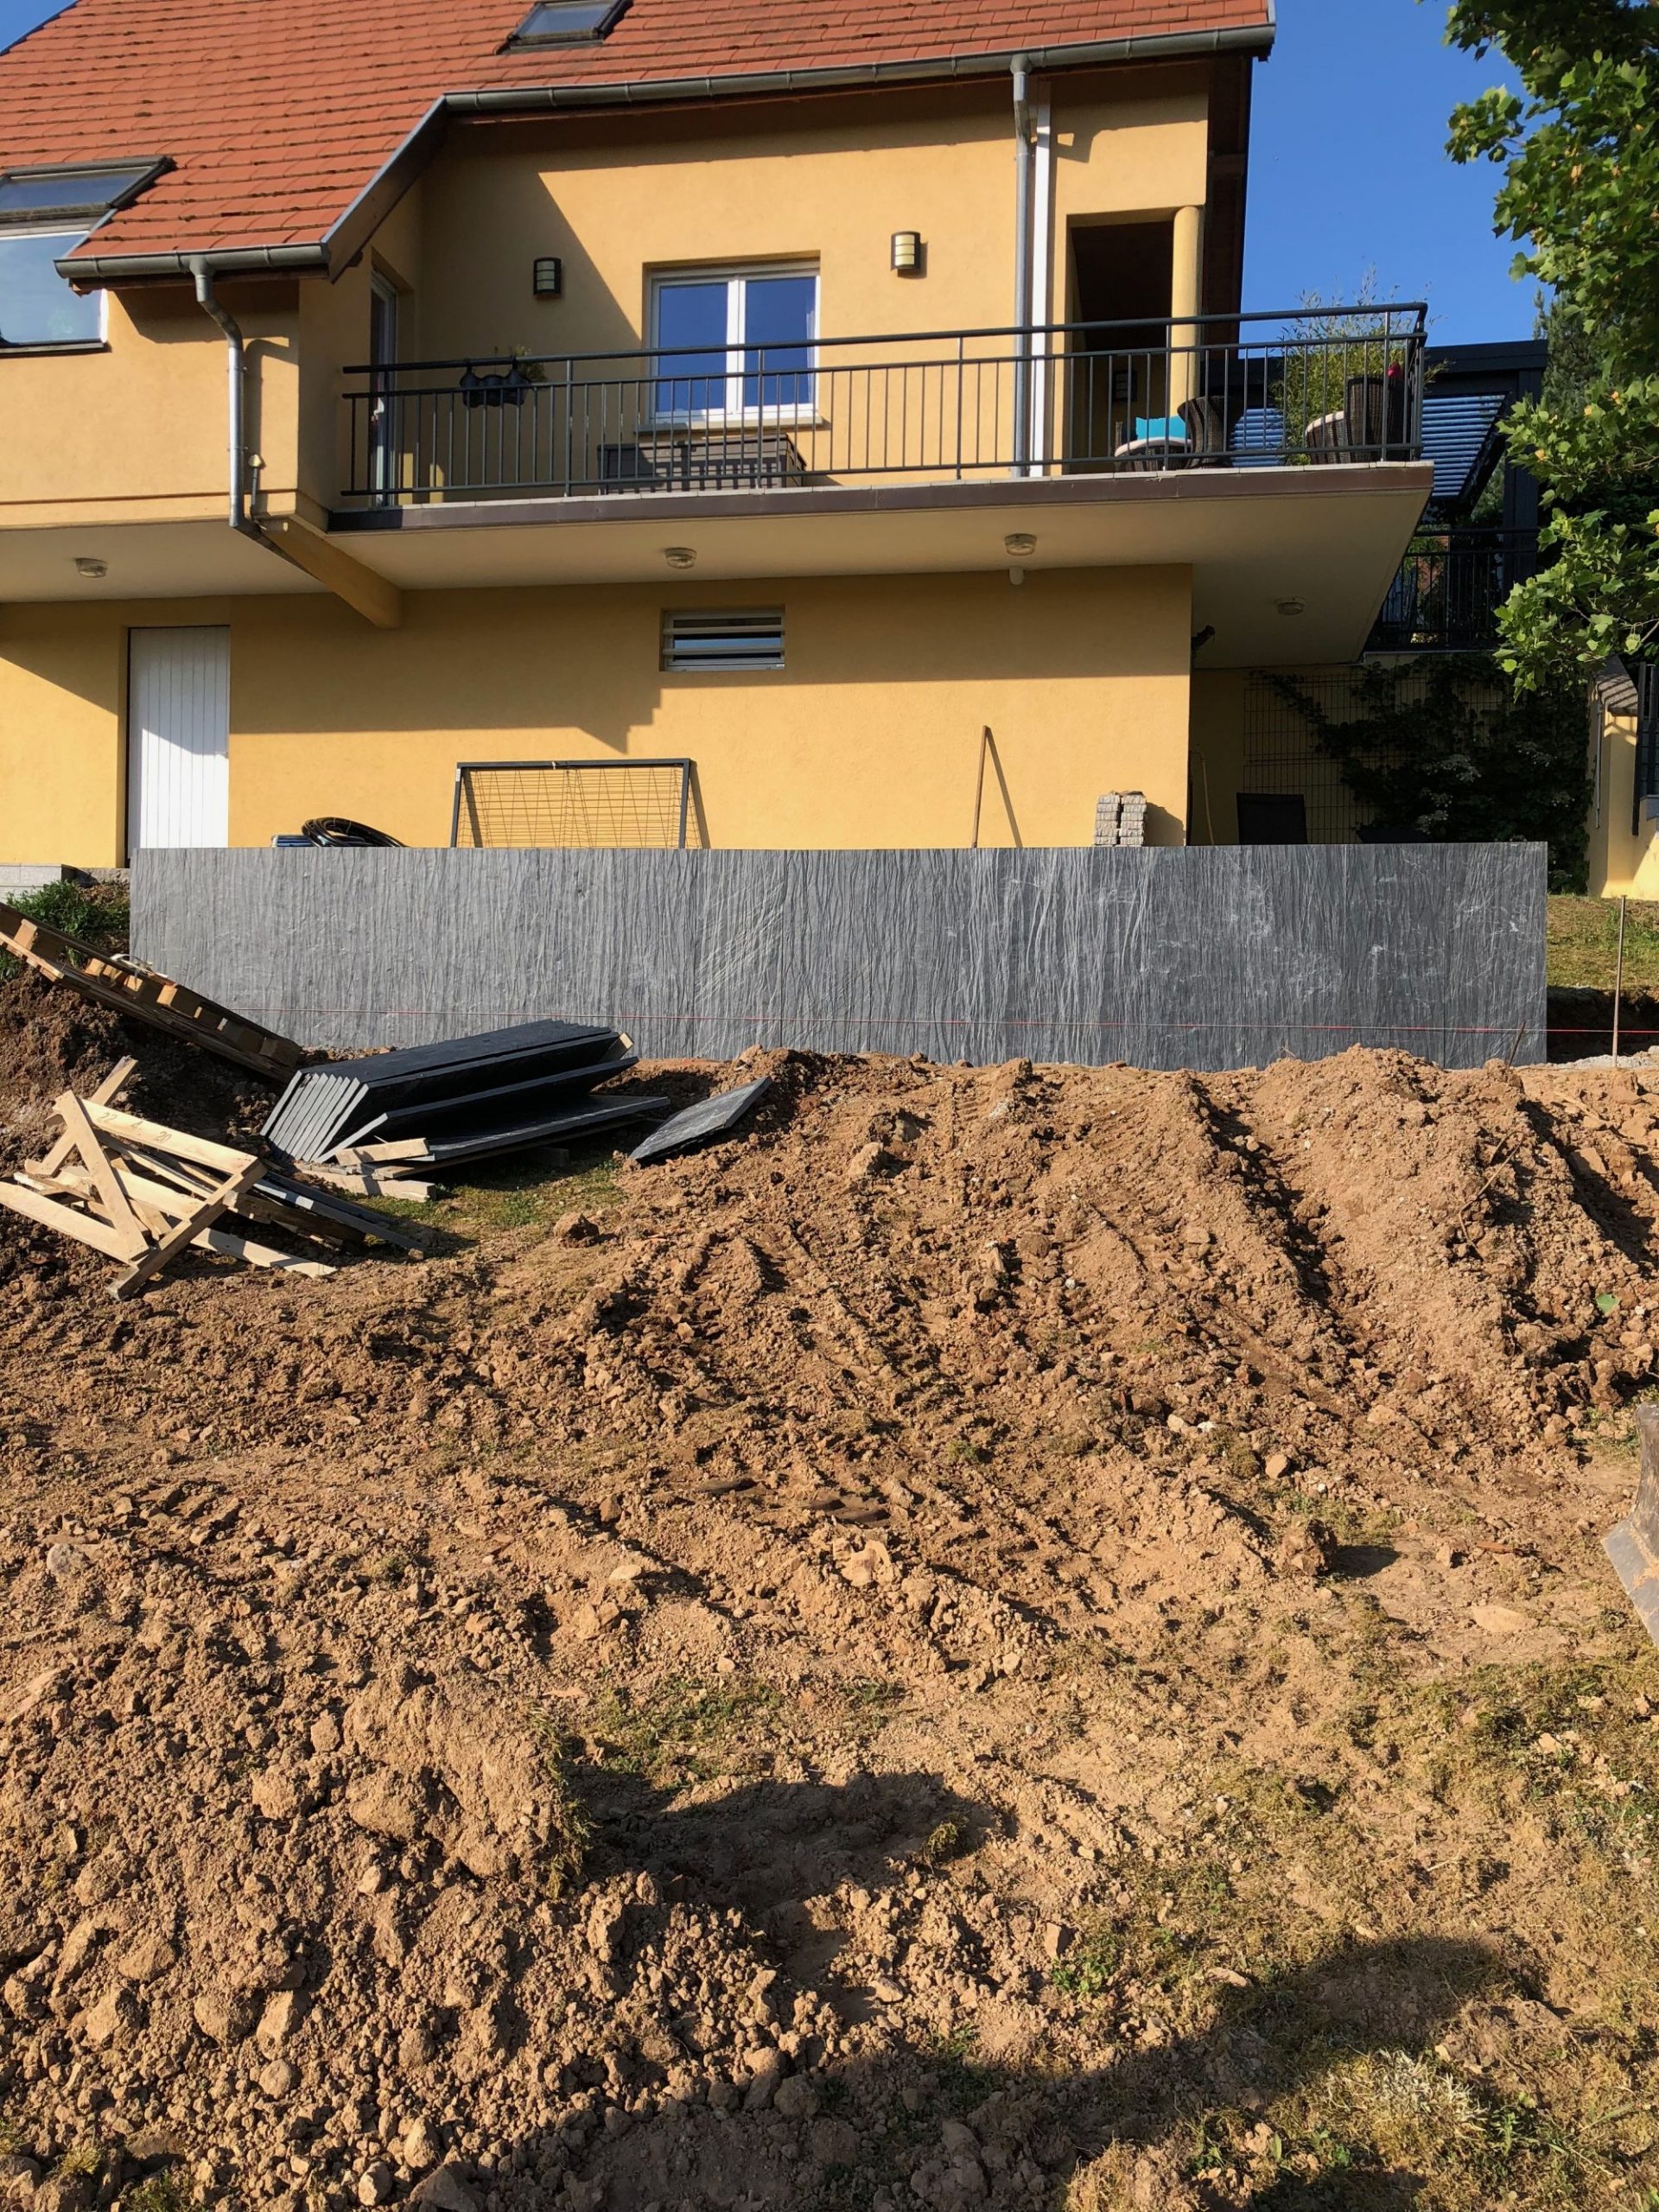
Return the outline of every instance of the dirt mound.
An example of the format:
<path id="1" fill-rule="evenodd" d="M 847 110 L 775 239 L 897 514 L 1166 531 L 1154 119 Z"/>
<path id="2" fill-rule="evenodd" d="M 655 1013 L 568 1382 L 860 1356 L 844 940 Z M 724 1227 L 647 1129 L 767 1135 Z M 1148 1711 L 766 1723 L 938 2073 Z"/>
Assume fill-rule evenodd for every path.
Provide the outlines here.
<path id="1" fill-rule="evenodd" d="M 769 1057 L 776 1087 L 746 1138 L 669 1167 L 505 1185 L 520 1225 L 475 1234 L 484 1196 L 432 1206 L 436 1257 L 362 1262 L 316 1286 L 188 1266 L 131 1308 L 109 1308 L 97 1260 L 8 1228 L 10 1353 L 0 1374 L 0 1559 L 10 1627 L 0 1656 L 0 2084 L 23 2202 L 314 2206 L 404 2201 L 506 2212 L 816 2205 L 832 2212 L 1004 2207 L 1311 2203 L 1363 2183 L 1382 2204 L 1425 2172 L 1437 2207 L 1637 2201 L 1659 2169 L 1638 2117 L 1651 2103 L 1658 1675 L 1597 1548 L 1632 1481 L 1626 1406 L 1653 1382 L 1658 1115 L 1633 1076 L 1443 1072 L 1394 1055 L 1220 1077 Z"/>
<path id="2" fill-rule="evenodd" d="M 139 1065 L 122 1101 L 135 1112 L 198 1134 L 218 1136 L 258 1128 L 276 1096 L 271 1087 L 188 1044 L 177 1043 L 143 1023 L 131 1022 L 26 970 L 0 976 L 0 1169 L 7 1172 L 38 1151 L 55 1128 L 50 1102 L 65 1089 L 88 1091 L 124 1057 L 135 1058 Z"/>

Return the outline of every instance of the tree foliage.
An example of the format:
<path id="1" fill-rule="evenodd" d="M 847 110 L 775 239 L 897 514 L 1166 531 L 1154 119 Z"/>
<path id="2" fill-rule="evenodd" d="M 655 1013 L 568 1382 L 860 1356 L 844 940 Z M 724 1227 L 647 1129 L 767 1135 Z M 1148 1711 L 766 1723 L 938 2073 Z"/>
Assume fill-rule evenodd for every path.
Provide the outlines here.
<path id="1" fill-rule="evenodd" d="M 1373 662 L 1355 671 L 1348 712 L 1333 715 L 1313 691 L 1292 676 L 1269 678 L 1281 696 L 1306 723 L 1322 755 L 1338 763 L 1343 779 L 1368 814 L 1370 836 L 1384 842 L 1543 842 L 1549 847 L 1552 889 L 1582 889 L 1586 865 L 1586 819 L 1589 798 L 1586 710 L 1582 683 L 1547 683 L 1524 692 L 1507 683 L 1484 655 L 1443 655 L 1408 663 Z"/>
<path id="2" fill-rule="evenodd" d="M 1516 409 L 1508 426 L 1511 456 L 1540 480 L 1548 515 L 1542 540 L 1554 558 L 1510 597 L 1501 614 L 1503 664 L 1523 685 L 1539 686 L 1602 664 L 1611 653 L 1640 656 L 1659 649 L 1659 6 L 1655 0 L 1457 0 L 1449 15 L 1448 39 L 1478 53 L 1498 48 L 1522 79 L 1522 93 L 1495 89 L 1453 114 L 1449 152 L 1461 163 L 1489 159 L 1504 171 L 1496 203 L 1497 226 L 1522 244 L 1515 270 L 1555 289 L 1557 309 L 1588 364 L 1576 392 L 1554 383 L 1541 402 Z"/>

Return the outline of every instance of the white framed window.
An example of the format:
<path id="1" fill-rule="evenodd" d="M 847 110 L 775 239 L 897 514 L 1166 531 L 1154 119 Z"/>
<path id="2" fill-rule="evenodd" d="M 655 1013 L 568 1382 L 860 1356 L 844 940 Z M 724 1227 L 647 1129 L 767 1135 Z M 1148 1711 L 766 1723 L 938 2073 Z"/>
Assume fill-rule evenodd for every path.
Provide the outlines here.
<path id="1" fill-rule="evenodd" d="M 105 338 L 105 302 L 101 290 L 79 294 L 55 268 L 114 210 L 125 206 L 163 173 L 165 161 L 149 160 L 0 169 L 0 351 L 101 346 Z"/>
<path id="2" fill-rule="evenodd" d="M 816 348 L 818 314 L 818 271 L 812 264 L 772 265 L 681 271 L 657 276 L 652 285 L 652 346 L 658 353 L 653 408 L 660 422 L 738 420 L 790 423 L 812 417 L 816 404 Z"/>
<path id="3" fill-rule="evenodd" d="M 72 229 L 0 226 L 0 350 L 97 345 L 104 342 L 105 300 L 102 290 L 78 294 L 57 271 L 55 263 L 73 251 L 88 233 L 85 226 Z"/>

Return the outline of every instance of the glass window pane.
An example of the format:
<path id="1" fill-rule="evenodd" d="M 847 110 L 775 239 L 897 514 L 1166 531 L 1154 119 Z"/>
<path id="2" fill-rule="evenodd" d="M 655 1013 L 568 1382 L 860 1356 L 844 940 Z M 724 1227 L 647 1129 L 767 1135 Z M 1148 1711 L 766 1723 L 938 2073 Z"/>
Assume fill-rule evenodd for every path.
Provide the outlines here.
<path id="1" fill-rule="evenodd" d="M 621 11 L 614 0 L 545 0 L 532 10 L 515 35 L 518 41 L 552 42 L 596 39 L 611 27 L 609 19 Z"/>
<path id="2" fill-rule="evenodd" d="M 664 283 L 658 287 L 657 344 L 670 357 L 659 362 L 656 409 L 659 415 L 703 414 L 725 407 L 728 283 L 721 280 Z"/>
<path id="3" fill-rule="evenodd" d="M 77 296 L 54 270 L 54 261 L 71 251 L 84 233 L 75 232 L 18 237 L 0 233 L 0 343 L 13 346 L 95 341 L 100 337 L 100 302 L 97 294 Z"/>
<path id="4" fill-rule="evenodd" d="M 796 276 L 749 278 L 746 284 L 744 403 L 746 407 L 810 407 L 814 401 L 810 346 L 816 334 L 817 276 Z"/>
<path id="5" fill-rule="evenodd" d="M 105 208 L 150 172 L 151 163 L 124 170 L 84 174 L 62 174 L 47 176 L 25 175 L 0 177 L 0 216 L 21 216 L 44 211 Z"/>

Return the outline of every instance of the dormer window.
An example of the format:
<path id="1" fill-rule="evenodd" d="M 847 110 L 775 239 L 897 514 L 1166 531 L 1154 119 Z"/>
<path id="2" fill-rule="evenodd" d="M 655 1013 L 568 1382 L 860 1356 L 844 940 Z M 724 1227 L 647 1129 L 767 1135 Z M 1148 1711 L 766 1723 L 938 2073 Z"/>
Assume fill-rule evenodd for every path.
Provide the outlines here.
<path id="1" fill-rule="evenodd" d="M 514 48 L 544 45 L 589 43 L 606 38 L 626 10 L 629 0 L 543 0 L 533 8 L 508 43 Z"/>
<path id="2" fill-rule="evenodd" d="M 167 163 L 153 159 L 118 163 L 42 166 L 0 171 L 0 354 L 9 350 L 97 346 L 104 340 L 105 304 L 102 292 L 76 293 L 56 268 L 110 213 L 129 203 L 162 173 Z"/>

